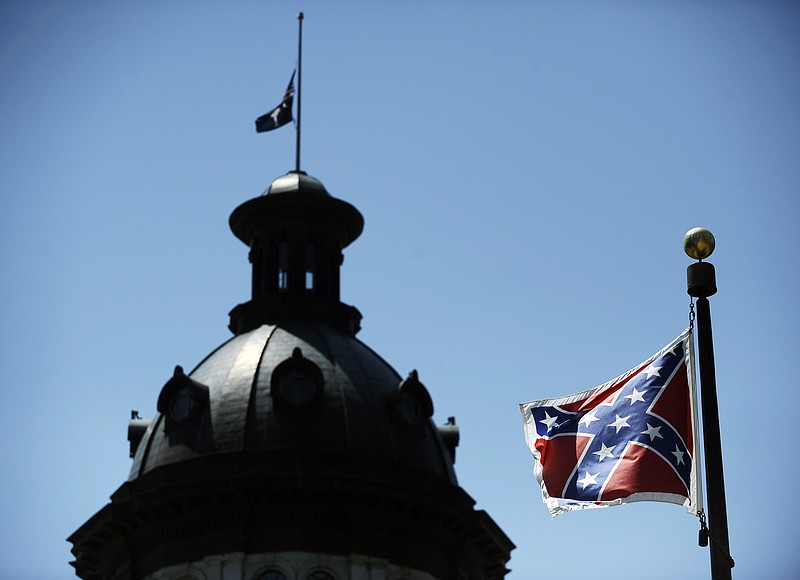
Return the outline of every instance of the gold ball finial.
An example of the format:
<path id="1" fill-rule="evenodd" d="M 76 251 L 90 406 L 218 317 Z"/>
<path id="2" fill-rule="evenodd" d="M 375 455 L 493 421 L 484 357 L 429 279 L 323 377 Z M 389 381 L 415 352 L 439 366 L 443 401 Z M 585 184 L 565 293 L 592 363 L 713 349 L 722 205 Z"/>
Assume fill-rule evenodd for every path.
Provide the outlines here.
<path id="1" fill-rule="evenodd" d="M 685 234 L 683 243 L 685 253 L 690 257 L 699 260 L 703 260 L 712 254 L 715 248 L 715 239 L 712 233 L 708 230 L 702 227 L 698 227 L 690 230 Z"/>

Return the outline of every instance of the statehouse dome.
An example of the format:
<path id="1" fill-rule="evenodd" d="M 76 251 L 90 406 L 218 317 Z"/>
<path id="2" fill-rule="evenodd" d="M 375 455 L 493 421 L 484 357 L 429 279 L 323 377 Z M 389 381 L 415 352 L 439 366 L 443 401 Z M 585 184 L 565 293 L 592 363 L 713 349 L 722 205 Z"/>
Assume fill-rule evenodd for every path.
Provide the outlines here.
<path id="1" fill-rule="evenodd" d="M 252 273 L 251 299 L 231 309 L 229 328 L 235 335 L 214 350 L 188 374 L 178 365 L 159 393 L 156 416 L 149 421 L 133 416 L 128 434 L 134 461 L 127 481 L 111 497 L 111 501 L 71 535 L 76 573 L 84 579 L 141 579 L 220 577 L 220 565 L 228 566 L 223 577 L 250 580 L 274 577 L 307 580 L 320 572 L 338 580 L 363 575 L 366 566 L 391 578 L 463 580 L 504 578 L 512 544 L 486 512 L 474 508 L 475 501 L 458 485 L 453 468 L 459 435 L 453 417 L 442 425 L 433 424 L 433 402 L 415 369 L 402 376 L 358 338 L 361 312 L 339 300 L 343 249 L 359 236 L 365 223 L 357 208 L 330 195 L 320 182 L 302 172 L 292 172 L 275 180 L 263 195 L 240 204 L 229 217 L 232 231 L 248 247 Z"/>
<path id="2" fill-rule="evenodd" d="M 211 454 L 265 452 L 295 449 L 342 457 L 357 456 L 404 465 L 408 469 L 422 470 L 455 484 L 453 465 L 455 446 L 452 429 L 437 428 L 430 419 L 433 410 L 430 398 L 414 372 L 405 380 L 367 345 L 327 324 L 300 322 L 276 325 L 266 324 L 234 337 L 214 351 L 186 377 L 179 371 L 163 388 L 158 415 L 139 444 L 129 478 L 133 480 L 154 469 Z"/>
<path id="3" fill-rule="evenodd" d="M 274 180 L 264 194 L 237 207 L 229 220 L 235 235 L 250 246 L 254 272 L 253 300 L 231 311 L 231 328 L 237 335 L 212 352 L 187 377 L 179 367 L 161 391 L 158 404 L 159 414 L 138 444 L 130 476 L 131 480 L 159 467 L 212 454 L 300 449 L 343 456 L 364 456 L 424 470 L 455 484 L 453 465 L 457 431 L 444 427 L 440 432 L 432 422 L 433 406 L 429 394 L 414 372 L 405 380 L 373 350 L 355 338 L 361 317 L 356 308 L 339 302 L 338 272 L 342 259 L 340 250 L 354 240 L 363 230 L 363 216 L 351 205 L 330 195 L 319 180 L 302 172 L 291 172 Z"/>

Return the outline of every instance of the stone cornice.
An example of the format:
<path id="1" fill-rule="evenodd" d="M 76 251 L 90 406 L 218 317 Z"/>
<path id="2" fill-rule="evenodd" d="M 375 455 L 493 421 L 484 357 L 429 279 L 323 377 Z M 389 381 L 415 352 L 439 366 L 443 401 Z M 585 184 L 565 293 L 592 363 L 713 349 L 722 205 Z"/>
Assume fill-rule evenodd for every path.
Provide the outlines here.
<path id="1" fill-rule="evenodd" d="M 503 578 L 513 544 L 485 512 L 474 510 L 474 502 L 464 490 L 435 477 L 377 460 L 296 452 L 217 455 L 156 469 L 118 488 L 107 505 L 69 538 L 74 547 L 76 573 L 83 578 L 138 578 L 169 565 L 196 560 L 211 554 L 240 551 L 250 553 L 302 550 L 341 554 L 360 553 L 384 558 L 394 563 L 424 570 L 443 580 Z"/>

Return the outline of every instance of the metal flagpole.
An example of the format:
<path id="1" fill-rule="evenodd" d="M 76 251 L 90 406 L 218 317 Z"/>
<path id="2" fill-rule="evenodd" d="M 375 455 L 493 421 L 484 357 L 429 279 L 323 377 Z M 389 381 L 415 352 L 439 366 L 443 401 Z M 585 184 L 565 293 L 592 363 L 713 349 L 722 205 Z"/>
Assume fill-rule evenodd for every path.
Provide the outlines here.
<path id="1" fill-rule="evenodd" d="M 300 173 L 301 130 L 301 96 L 302 92 L 301 88 L 302 80 L 302 27 L 304 16 L 303 12 L 299 12 L 297 17 L 299 22 L 298 51 L 297 86 L 297 114 L 296 137 L 296 172 Z"/>
<path id="2" fill-rule="evenodd" d="M 717 292 L 714 265 L 701 260 L 711 255 L 715 247 L 715 241 L 711 232 L 703 228 L 694 228 L 684 236 L 684 250 L 690 257 L 699 260 L 687 268 L 687 293 L 697 299 L 697 317 L 699 370 L 701 382 L 701 399 L 707 500 L 712 580 L 730 580 L 734 562 L 730 555 L 726 504 L 714 359 L 710 307 L 708 298 Z M 704 521 L 701 516 L 702 533 L 706 531 Z"/>

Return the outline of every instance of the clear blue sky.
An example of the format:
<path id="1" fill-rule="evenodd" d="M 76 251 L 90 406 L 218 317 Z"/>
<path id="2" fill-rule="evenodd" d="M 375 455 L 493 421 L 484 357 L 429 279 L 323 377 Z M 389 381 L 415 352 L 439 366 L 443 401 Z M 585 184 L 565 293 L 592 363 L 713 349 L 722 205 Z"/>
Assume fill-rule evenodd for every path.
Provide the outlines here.
<path id="1" fill-rule="evenodd" d="M 707 579 L 708 552 L 696 546 L 698 523 L 679 506 L 645 503 L 549 518 L 532 474 L 533 461 L 525 445 L 518 402 L 578 392 L 614 377 L 661 348 L 688 324 L 682 234 L 698 224 L 714 231 L 719 292 L 712 304 L 734 578 L 800 577 L 797 441 L 800 225 L 800 3 L 767 1 L 247 2 L 0 1 L 0 427 L 0 578 L 18 580 L 71 578 L 66 537 L 101 507 L 128 475 L 127 422 L 131 408 L 152 418 L 159 391 L 177 363 L 189 369 L 228 337 L 227 312 L 250 296 L 248 251 L 227 229 L 228 213 L 294 166 L 294 136 L 290 128 L 257 136 L 252 121 L 278 103 L 296 62 L 296 12 L 306 12 L 303 92 L 303 168 L 323 181 L 331 193 L 356 205 L 367 219 L 364 234 L 345 252 L 342 299 L 363 311 L 362 339 L 404 375 L 414 367 L 433 396 L 437 423 L 454 414 L 462 433 L 456 467 L 461 484 L 516 542 L 509 578 Z"/>

